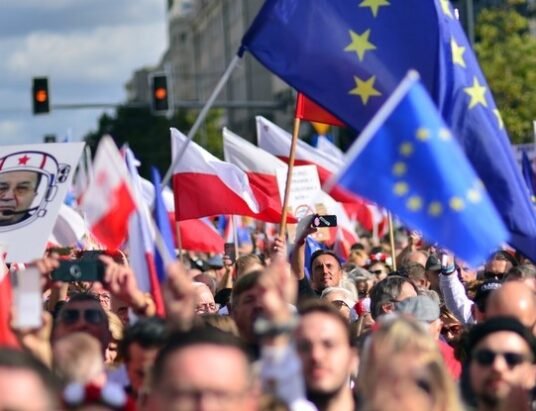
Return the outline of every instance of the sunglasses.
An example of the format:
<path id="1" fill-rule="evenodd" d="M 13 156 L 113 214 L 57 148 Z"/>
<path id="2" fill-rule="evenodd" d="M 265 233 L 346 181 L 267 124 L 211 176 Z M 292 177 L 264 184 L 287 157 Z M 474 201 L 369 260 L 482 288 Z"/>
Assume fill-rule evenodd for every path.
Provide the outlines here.
<path id="1" fill-rule="evenodd" d="M 450 326 L 444 325 L 441 329 L 441 333 L 444 334 L 451 333 L 456 335 L 462 332 L 463 330 L 463 325 L 459 324 L 454 324 L 452 325 L 448 325 Z"/>
<path id="2" fill-rule="evenodd" d="M 372 270 L 370 271 L 372 274 L 379 275 L 383 274 L 386 272 L 382 270 Z"/>
<path id="3" fill-rule="evenodd" d="M 78 322 L 83 314 L 84 321 L 90 324 L 95 325 L 101 325 L 104 321 L 104 314 L 98 309 L 92 309 L 79 310 L 77 309 L 65 309 L 61 311 L 60 317 L 60 321 L 67 325 L 72 325 Z"/>
<path id="4" fill-rule="evenodd" d="M 515 368 L 515 367 L 531 360 L 527 355 L 519 353 L 511 352 L 495 352 L 487 349 L 483 349 L 475 352 L 472 357 L 479 365 L 484 366 L 491 366 L 494 362 L 496 357 L 499 356 L 503 357 L 506 363 L 510 369 Z"/>

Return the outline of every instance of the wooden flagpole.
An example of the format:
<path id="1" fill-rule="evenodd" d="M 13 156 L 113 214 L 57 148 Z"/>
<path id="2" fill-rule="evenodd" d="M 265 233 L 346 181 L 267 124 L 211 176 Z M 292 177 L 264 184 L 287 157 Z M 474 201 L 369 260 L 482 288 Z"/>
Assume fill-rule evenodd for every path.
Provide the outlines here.
<path id="1" fill-rule="evenodd" d="M 295 157 L 296 146 L 300 128 L 301 120 L 296 117 L 294 123 L 293 133 L 291 145 L 289 155 L 287 176 L 286 180 L 284 198 L 282 209 L 281 221 L 280 225 L 279 236 L 284 237 L 286 230 L 287 211 L 290 193 L 291 185 L 292 174 L 294 165 Z"/>
<path id="2" fill-rule="evenodd" d="M 391 212 L 388 212 L 388 221 L 389 233 L 391 249 L 392 267 L 393 271 L 397 271 L 396 256 L 395 243 L 394 232 L 393 221 Z"/>

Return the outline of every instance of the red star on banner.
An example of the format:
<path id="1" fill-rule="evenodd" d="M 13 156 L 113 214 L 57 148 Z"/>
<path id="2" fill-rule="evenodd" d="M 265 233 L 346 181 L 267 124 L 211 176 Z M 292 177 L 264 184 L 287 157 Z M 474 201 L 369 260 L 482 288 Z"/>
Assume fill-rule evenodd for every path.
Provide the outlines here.
<path id="1" fill-rule="evenodd" d="M 24 157 L 19 157 L 18 162 L 19 165 L 26 165 L 27 163 L 30 159 L 30 157 L 26 155 L 22 156 Z"/>

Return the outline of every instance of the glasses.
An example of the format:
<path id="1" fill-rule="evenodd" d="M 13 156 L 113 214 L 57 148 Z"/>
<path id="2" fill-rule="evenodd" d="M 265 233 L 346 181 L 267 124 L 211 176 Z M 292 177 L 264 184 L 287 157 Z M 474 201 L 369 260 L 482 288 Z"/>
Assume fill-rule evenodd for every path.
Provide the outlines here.
<path id="1" fill-rule="evenodd" d="M 485 279 L 502 279 L 505 275 L 505 273 L 503 273 L 489 272 L 487 271 L 483 273 L 484 280 Z"/>
<path id="2" fill-rule="evenodd" d="M 370 272 L 373 274 L 378 275 L 378 276 L 383 274 L 386 272 L 382 270 L 371 270 Z"/>
<path id="3" fill-rule="evenodd" d="M 86 309 L 84 310 L 70 309 L 61 310 L 60 319 L 64 324 L 68 325 L 72 325 L 78 322 L 82 314 L 85 322 L 94 325 L 99 325 L 103 323 L 104 319 L 104 315 L 100 310 L 96 309 Z"/>
<path id="4" fill-rule="evenodd" d="M 503 357 L 506 363 L 510 369 L 532 360 L 526 355 L 521 353 L 509 352 L 495 352 L 487 349 L 483 349 L 475 352 L 472 357 L 479 365 L 484 366 L 491 366 L 495 362 L 495 358 L 499 356 Z"/>
<path id="5" fill-rule="evenodd" d="M 195 309 L 196 313 L 203 313 L 208 312 L 212 313 L 217 311 L 219 308 L 219 304 L 209 303 L 201 303 L 196 305 Z"/>

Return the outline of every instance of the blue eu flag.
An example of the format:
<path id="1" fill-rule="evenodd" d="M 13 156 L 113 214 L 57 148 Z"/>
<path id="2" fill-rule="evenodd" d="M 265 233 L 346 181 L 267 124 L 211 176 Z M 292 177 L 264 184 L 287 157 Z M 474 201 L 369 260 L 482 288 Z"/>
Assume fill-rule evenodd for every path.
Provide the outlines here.
<path id="1" fill-rule="evenodd" d="M 410 227 L 422 231 L 424 237 L 449 249 L 462 259 L 473 265 L 480 263 L 507 238 L 507 232 L 484 187 L 459 145 L 444 122 L 424 87 L 419 83 L 417 72 L 411 72 L 393 93 L 349 150 L 344 167 L 334 179 L 333 183 L 355 193 L 363 196 L 389 209 Z"/>
<path id="2" fill-rule="evenodd" d="M 535 177 L 531 162 L 525 150 L 522 150 L 522 172 L 527 188 L 528 188 L 530 197 L 534 204 L 536 202 L 536 184 Z"/>
<path id="3" fill-rule="evenodd" d="M 510 244 L 536 261 L 536 215 L 531 204 L 520 172 L 516 165 L 505 129 L 489 88 L 468 42 L 448 0 L 267 0 L 243 39 L 240 52 L 249 51 L 265 66 L 295 88 L 358 131 L 363 129 L 411 68 L 417 70 L 441 114 L 461 144 L 468 158 L 486 187 L 510 234 Z"/>

